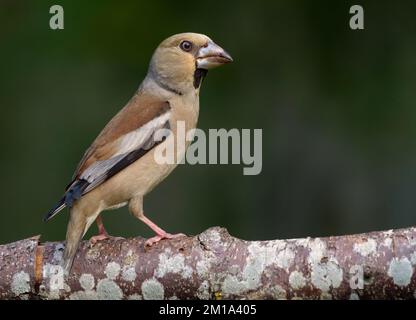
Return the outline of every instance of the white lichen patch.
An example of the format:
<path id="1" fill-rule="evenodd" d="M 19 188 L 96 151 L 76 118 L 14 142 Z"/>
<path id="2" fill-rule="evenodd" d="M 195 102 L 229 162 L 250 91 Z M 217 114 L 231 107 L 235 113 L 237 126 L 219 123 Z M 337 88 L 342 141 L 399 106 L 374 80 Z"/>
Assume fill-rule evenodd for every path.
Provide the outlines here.
<path id="1" fill-rule="evenodd" d="M 11 291 L 17 296 L 30 292 L 31 288 L 30 287 L 30 278 L 29 274 L 23 271 L 21 271 L 13 275 L 11 285 Z"/>
<path id="2" fill-rule="evenodd" d="M 128 299 L 129 300 L 143 300 L 143 297 L 141 295 L 137 294 L 133 294 L 129 296 Z"/>
<path id="3" fill-rule="evenodd" d="M 202 282 L 197 291 L 197 297 L 202 300 L 207 300 L 210 298 L 209 289 L 209 284 L 206 280 Z"/>
<path id="4" fill-rule="evenodd" d="M 389 237 L 383 240 L 385 241 L 382 242 L 382 246 L 386 247 L 387 248 L 391 248 L 392 242 L 392 238 Z"/>
<path id="5" fill-rule="evenodd" d="M 357 293 L 354 292 L 350 294 L 349 300 L 360 300 L 360 299 Z"/>
<path id="6" fill-rule="evenodd" d="M 286 241 L 278 240 L 270 241 L 263 245 L 262 245 L 254 241 L 253 245 L 250 245 L 248 249 L 249 253 L 253 255 L 256 254 L 262 255 L 262 259 L 264 260 L 264 266 L 267 267 L 273 265 L 275 262 L 277 266 L 282 268 L 286 268 L 293 262 L 294 254 L 289 245 Z M 281 260 L 283 261 L 276 261 Z"/>
<path id="7" fill-rule="evenodd" d="M 384 231 L 383 234 L 385 237 L 390 237 L 394 234 L 394 230 L 392 229 L 386 231 Z"/>
<path id="8" fill-rule="evenodd" d="M 276 263 L 278 267 L 287 270 L 292 265 L 294 261 L 295 255 L 294 251 L 288 246 L 286 246 L 283 250 L 279 251 L 276 257 Z"/>
<path id="9" fill-rule="evenodd" d="M 412 265 L 416 265 L 416 252 L 412 252 L 414 253 L 410 254 L 410 260 Z"/>
<path id="10" fill-rule="evenodd" d="M 97 292 L 94 290 L 95 284 L 95 280 L 93 275 L 89 274 L 82 274 L 79 279 L 79 282 L 83 290 L 71 293 L 69 297 L 70 300 L 97 300 L 98 298 Z"/>
<path id="11" fill-rule="evenodd" d="M 178 274 L 185 278 L 191 278 L 193 271 L 193 269 L 185 264 L 185 256 L 182 254 L 172 254 L 171 249 L 167 249 L 159 255 L 159 263 L 154 273 L 154 277 L 163 278 L 167 273 Z"/>
<path id="12" fill-rule="evenodd" d="M 68 299 L 71 300 L 98 300 L 97 292 L 94 290 L 86 290 L 84 291 L 78 291 L 71 294 L 70 295 Z"/>
<path id="13" fill-rule="evenodd" d="M 308 237 L 306 238 L 292 239 L 293 242 L 294 240 L 294 245 L 297 247 L 301 246 L 302 247 L 308 247 L 310 243 L 310 239 L 312 238 Z"/>
<path id="14" fill-rule="evenodd" d="M 63 257 L 63 253 L 65 246 L 64 244 L 60 243 L 58 243 L 55 247 L 55 249 L 53 255 L 53 260 L 54 264 L 60 264 L 62 261 Z"/>
<path id="15" fill-rule="evenodd" d="M 320 300 L 331 300 L 333 299 L 331 294 L 328 292 L 322 292 L 320 296 Z"/>
<path id="16" fill-rule="evenodd" d="M 154 279 L 149 279 L 144 281 L 141 286 L 142 294 L 144 300 L 163 300 L 164 298 L 164 288 L 162 284 L 160 282 L 153 278 Z"/>
<path id="17" fill-rule="evenodd" d="M 240 270 L 240 266 L 238 265 L 233 265 L 229 267 L 228 272 L 228 273 L 232 275 L 236 275 L 238 274 Z"/>
<path id="18" fill-rule="evenodd" d="M 408 236 L 409 245 L 412 246 L 416 246 L 416 238 L 412 236 L 410 236 L 409 238 Z"/>
<path id="19" fill-rule="evenodd" d="M 49 278 L 49 287 L 50 293 L 48 293 L 54 297 L 54 298 L 58 298 L 59 296 L 59 290 L 61 290 L 65 289 L 64 268 L 60 265 L 53 265 L 48 263 L 44 266 L 43 271 L 43 278 L 45 279 Z"/>
<path id="20" fill-rule="evenodd" d="M 196 270 L 199 277 L 205 277 L 209 272 L 211 266 L 211 262 L 208 260 L 204 258 L 203 258 L 197 262 L 196 265 Z"/>
<path id="21" fill-rule="evenodd" d="M 394 284 L 398 285 L 399 286 L 406 286 L 410 284 L 412 275 L 413 273 L 413 269 L 411 263 L 408 258 L 404 257 L 400 259 L 396 258 L 393 258 L 389 265 L 388 274 L 393 280 Z"/>
<path id="22" fill-rule="evenodd" d="M 248 251 L 249 253 L 246 260 L 246 264 L 243 270 L 243 279 L 247 285 L 247 289 L 255 289 L 261 285 L 260 280 L 265 268 L 270 266 L 275 263 L 276 255 L 276 248 L 272 246 L 267 245 L 263 246 L 255 243 L 248 247 Z"/>
<path id="23" fill-rule="evenodd" d="M 365 257 L 370 255 L 376 253 L 377 248 L 377 244 L 375 240 L 370 238 L 366 241 L 359 243 L 355 243 L 354 246 L 353 250 L 361 255 Z"/>
<path id="24" fill-rule="evenodd" d="M 231 275 L 227 275 L 223 282 L 222 287 L 222 291 L 226 294 L 240 294 L 247 290 L 249 290 L 247 284 L 245 280 L 241 281 L 238 280 L 236 276 Z"/>
<path id="25" fill-rule="evenodd" d="M 318 238 L 311 240 L 307 243 L 307 247 L 308 247 L 310 251 L 309 254 L 309 261 L 318 262 L 326 255 L 326 246 L 324 242 Z"/>
<path id="26" fill-rule="evenodd" d="M 95 280 L 93 275 L 89 274 L 82 274 L 79 279 L 79 282 L 81 286 L 84 290 L 93 290 L 95 286 Z"/>
<path id="27" fill-rule="evenodd" d="M 211 229 L 206 232 L 205 231 L 206 236 L 210 239 L 210 241 L 216 242 L 220 242 L 221 241 L 221 237 L 220 233 L 217 230 Z"/>
<path id="28" fill-rule="evenodd" d="M 301 272 L 297 271 L 293 271 L 289 276 L 289 285 L 295 290 L 303 288 L 306 284 L 306 279 Z"/>
<path id="29" fill-rule="evenodd" d="M 330 288 L 337 288 L 341 285 L 343 278 L 343 271 L 339 266 L 337 260 L 332 257 L 325 262 L 320 263 L 314 262 L 311 263 L 311 281 L 314 286 L 322 291 L 329 291 Z"/>
<path id="30" fill-rule="evenodd" d="M 118 300 L 122 299 L 123 295 L 123 293 L 121 289 L 113 280 L 107 279 L 103 279 L 98 282 L 97 287 L 97 296 L 99 300 Z"/>
<path id="31" fill-rule="evenodd" d="M 111 262 L 107 264 L 107 265 L 104 272 L 109 280 L 114 280 L 119 276 L 121 268 L 119 264 L 115 262 Z"/>
<path id="32" fill-rule="evenodd" d="M 327 251 L 326 245 L 321 239 L 317 238 L 316 239 L 310 240 L 307 245 L 310 250 L 308 260 L 311 270 L 311 281 L 314 286 L 324 292 L 328 291 L 331 287 L 333 288 L 337 288 L 341 285 L 343 277 L 343 272 L 339 265 L 337 260 L 333 257 L 328 257 L 329 255 Z"/>
<path id="33" fill-rule="evenodd" d="M 125 281 L 130 282 L 134 282 L 137 276 L 136 272 L 134 267 L 129 267 L 125 268 L 123 267 L 122 275 L 122 279 Z"/>
<path id="34" fill-rule="evenodd" d="M 285 266 L 287 269 L 293 261 L 293 255 L 286 250 L 286 243 L 283 241 L 277 240 L 264 243 L 254 242 L 248 246 L 248 253 L 243 271 L 241 277 L 238 278 L 232 274 L 227 275 L 224 280 L 222 290 L 226 294 L 240 294 L 244 292 L 257 289 L 261 284 L 261 278 L 266 268 L 274 265 L 278 266 L 277 261 L 277 257 L 280 252 L 284 252 L 280 257 L 280 267 Z"/>
<path id="35" fill-rule="evenodd" d="M 273 298 L 279 300 L 283 300 L 287 299 L 287 295 L 285 290 L 281 286 L 277 285 L 274 286 L 270 288 L 270 293 L 271 293 Z"/>

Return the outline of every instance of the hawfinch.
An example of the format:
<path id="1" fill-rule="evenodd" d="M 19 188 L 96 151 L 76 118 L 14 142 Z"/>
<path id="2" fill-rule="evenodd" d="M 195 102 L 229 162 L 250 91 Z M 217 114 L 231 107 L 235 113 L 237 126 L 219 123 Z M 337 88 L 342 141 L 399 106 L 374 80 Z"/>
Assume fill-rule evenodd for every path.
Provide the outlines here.
<path id="1" fill-rule="evenodd" d="M 178 236 L 167 233 L 143 214 L 143 197 L 165 178 L 174 169 L 178 162 L 172 163 L 159 163 L 155 158 L 155 150 L 157 146 L 168 142 L 169 138 L 174 142 L 177 132 L 177 121 L 184 123 L 186 132 L 196 127 L 199 111 L 199 89 L 208 69 L 232 62 L 231 56 L 208 37 L 202 34 L 190 33 L 183 33 L 169 37 L 161 43 L 152 56 L 147 74 L 136 93 L 122 110 L 111 119 L 85 153 L 78 166 L 62 198 L 46 215 L 45 220 L 49 220 L 65 207 L 70 208 L 70 217 L 67 229 L 63 266 L 66 274 L 70 272 L 79 243 L 93 222 L 97 222 L 99 235 L 90 239 L 95 242 L 109 237 L 103 225 L 100 214 L 103 210 L 119 208 L 127 204 L 130 212 L 153 230 L 157 235 L 147 240 L 146 244 L 151 245 L 161 240 Z M 169 136 L 163 140 L 155 137 L 158 129 L 169 129 Z M 179 157 L 185 156 L 183 151 Z"/>

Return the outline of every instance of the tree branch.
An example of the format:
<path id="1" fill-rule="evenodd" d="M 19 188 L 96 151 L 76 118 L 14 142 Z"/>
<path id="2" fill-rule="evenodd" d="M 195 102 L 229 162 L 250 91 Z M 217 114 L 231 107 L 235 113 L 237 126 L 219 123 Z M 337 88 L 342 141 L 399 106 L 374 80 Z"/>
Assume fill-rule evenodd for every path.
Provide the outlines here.
<path id="1" fill-rule="evenodd" d="M 163 241 L 145 250 L 143 238 L 121 239 L 111 239 L 100 242 L 92 247 L 85 241 L 81 244 L 70 276 L 65 279 L 60 265 L 64 244 L 59 242 L 39 244 L 39 236 L 0 246 L 0 298 L 7 299 L 246 299 L 416 299 L 416 228 L 336 237 L 262 241 L 244 241 L 230 236 L 224 228 L 214 227 L 196 236 Z"/>

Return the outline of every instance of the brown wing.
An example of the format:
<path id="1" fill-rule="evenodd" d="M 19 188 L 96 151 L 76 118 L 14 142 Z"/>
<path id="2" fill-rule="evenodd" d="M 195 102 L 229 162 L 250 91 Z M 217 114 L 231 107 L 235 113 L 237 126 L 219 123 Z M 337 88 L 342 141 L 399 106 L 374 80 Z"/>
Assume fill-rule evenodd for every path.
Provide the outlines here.
<path id="1" fill-rule="evenodd" d="M 158 117 L 171 110 L 168 101 L 162 101 L 152 96 L 140 95 L 136 94 L 119 113 L 115 115 L 112 119 L 104 128 L 86 152 L 78 165 L 73 177 L 74 180 L 80 177 L 85 170 L 95 162 L 110 159 L 117 151 L 117 142 L 125 135 L 141 127 Z"/>

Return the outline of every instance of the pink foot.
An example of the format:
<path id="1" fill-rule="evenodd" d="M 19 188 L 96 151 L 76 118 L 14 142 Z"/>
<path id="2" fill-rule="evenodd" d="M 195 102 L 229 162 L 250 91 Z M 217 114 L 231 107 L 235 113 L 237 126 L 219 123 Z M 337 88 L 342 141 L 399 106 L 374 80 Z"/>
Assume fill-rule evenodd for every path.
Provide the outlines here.
<path id="1" fill-rule="evenodd" d="M 97 224 L 98 228 L 99 234 L 90 238 L 90 245 L 91 247 L 95 245 L 97 242 L 102 241 L 108 239 L 114 239 L 116 240 L 125 239 L 121 237 L 116 237 L 110 236 L 107 232 L 105 228 L 100 214 L 98 216 L 96 219 Z"/>
<path id="2" fill-rule="evenodd" d="M 145 246 L 149 246 L 149 247 L 155 244 L 164 239 L 173 239 L 181 237 L 186 237 L 186 235 L 182 233 L 175 234 L 165 233 L 164 234 L 158 235 L 155 236 L 146 240 L 145 245 Z"/>
<path id="3" fill-rule="evenodd" d="M 97 242 L 102 241 L 107 239 L 111 239 L 118 240 L 125 239 L 121 237 L 115 237 L 111 236 L 107 233 L 102 233 L 100 234 L 99 234 L 90 238 L 89 243 L 90 241 L 91 246 L 95 245 Z"/>

